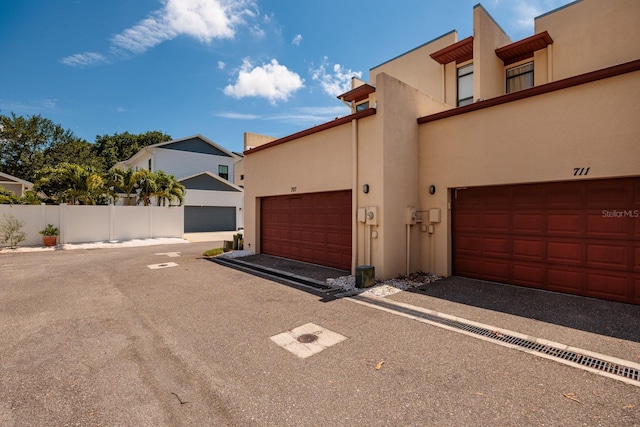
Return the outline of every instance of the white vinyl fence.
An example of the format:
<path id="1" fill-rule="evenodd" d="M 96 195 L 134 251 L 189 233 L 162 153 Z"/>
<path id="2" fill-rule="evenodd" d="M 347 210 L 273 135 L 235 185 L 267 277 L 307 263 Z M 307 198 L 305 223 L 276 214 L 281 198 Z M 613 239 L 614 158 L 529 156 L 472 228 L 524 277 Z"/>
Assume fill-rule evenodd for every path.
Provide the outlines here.
<path id="1" fill-rule="evenodd" d="M 59 244 L 155 238 L 183 238 L 184 232 L 184 207 L 127 206 L 42 205 L 0 205 L 0 219 L 3 214 L 11 215 L 24 224 L 21 230 L 26 233 L 26 240 L 19 244 L 23 246 L 35 246 L 42 245 L 42 236 L 38 233 L 50 223 L 60 229 Z M 8 242 L 0 246 L 8 246 Z"/>

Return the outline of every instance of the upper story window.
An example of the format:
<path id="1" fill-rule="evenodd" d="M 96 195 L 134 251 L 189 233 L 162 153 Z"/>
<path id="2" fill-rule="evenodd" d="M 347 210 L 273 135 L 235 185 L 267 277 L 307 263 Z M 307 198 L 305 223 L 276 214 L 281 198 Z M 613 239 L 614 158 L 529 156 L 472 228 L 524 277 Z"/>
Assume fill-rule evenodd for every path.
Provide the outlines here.
<path id="1" fill-rule="evenodd" d="M 365 110 L 369 108 L 369 101 L 365 101 L 367 102 L 361 102 L 363 103 L 356 104 L 356 112 Z"/>
<path id="2" fill-rule="evenodd" d="M 510 93 L 529 88 L 534 87 L 534 65 L 532 61 L 506 70 L 506 92 Z"/>
<path id="3" fill-rule="evenodd" d="M 461 106 L 468 105 L 473 103 L 473 63 L 462 66 L 457 69 L 457 106 Z"/>
<path id="4" fill-rule="evenodd" d="M 229 175 L 228 170 L 228 166 L 226 165 L 219 165 L 218 168 L 218 175 L 222 178 L 226 180 L 228 180 Z"/>

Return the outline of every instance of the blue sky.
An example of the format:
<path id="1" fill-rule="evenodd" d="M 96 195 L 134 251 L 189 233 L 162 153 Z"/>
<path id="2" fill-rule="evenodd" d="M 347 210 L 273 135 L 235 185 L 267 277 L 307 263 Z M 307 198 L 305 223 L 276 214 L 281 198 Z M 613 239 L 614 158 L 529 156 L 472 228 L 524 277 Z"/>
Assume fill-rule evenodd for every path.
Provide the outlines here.
<path id="1" fill-rule="evenodd" d="M 335 96 L 348 90 L 352 75 L 367 80 L 371 68 L 455 29 L 461 39 L 472 34 L 472 10 L 479 0 L 375 0 L 350 2 L 331 0 L 2 0 L 0 15 L 0 114 L 42 115 L 92 143 L 97 135 L 160 130 L 177 139 L 199 133 L 231 150 L 242 151 L 243 131 L 282 137 L 349 113 Z M 567 0 L 487 0 L 481 3 L 514 41 L 533 35 L 533 18 L 571 2 Z"/>

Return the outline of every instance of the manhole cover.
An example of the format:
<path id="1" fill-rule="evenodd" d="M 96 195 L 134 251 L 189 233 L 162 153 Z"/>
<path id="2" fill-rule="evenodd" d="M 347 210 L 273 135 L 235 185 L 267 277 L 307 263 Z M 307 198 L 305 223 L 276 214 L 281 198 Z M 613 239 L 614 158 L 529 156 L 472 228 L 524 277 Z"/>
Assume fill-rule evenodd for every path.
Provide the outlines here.
<path id="1" fill-rule="evenodd" d="M 318 336 L 317 336 L 313 334 L 305 334 L 298 336 L 297 339 L 300 343 L 311 343 L 317 340 L 318 340 Z"/>

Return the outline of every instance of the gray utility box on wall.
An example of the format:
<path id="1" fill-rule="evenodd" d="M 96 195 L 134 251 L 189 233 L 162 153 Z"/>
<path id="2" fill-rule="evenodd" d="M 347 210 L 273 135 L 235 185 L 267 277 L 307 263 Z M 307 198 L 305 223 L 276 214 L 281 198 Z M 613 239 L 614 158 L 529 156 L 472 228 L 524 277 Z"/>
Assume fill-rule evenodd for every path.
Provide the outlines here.
<path id="1" fill-rule="evenodd" d="M 375 285 L 375 270 L 374 266 L 368 266 L 356 266 L 356 276 L 355 274 L 356 281 L 356 288 L 366 288 L 371 287 Z"/>

